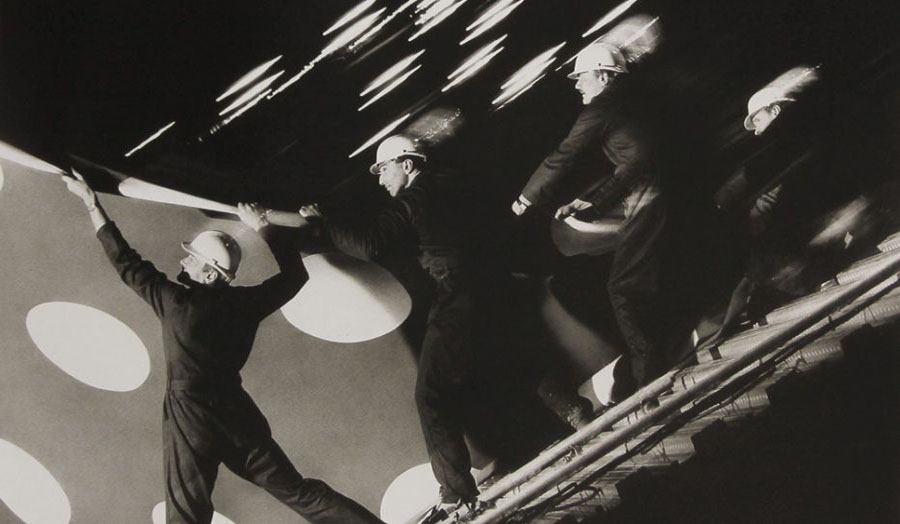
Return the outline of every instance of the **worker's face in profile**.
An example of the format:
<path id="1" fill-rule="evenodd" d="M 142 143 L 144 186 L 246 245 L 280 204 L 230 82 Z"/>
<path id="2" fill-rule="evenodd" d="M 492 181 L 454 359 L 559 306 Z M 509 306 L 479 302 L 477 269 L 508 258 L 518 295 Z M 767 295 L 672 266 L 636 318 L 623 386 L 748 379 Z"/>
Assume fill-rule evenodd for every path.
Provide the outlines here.
<path id="1" fill-rule="evenodd" d="M 579 74 L 575 83 L 575 89 L 582 94 L 582 101 L 584 105 L 588 104 L 605 89 L 607 84 L 606 77 L 601 71 L 587 71 Z"/>
<path id="2" fill-rule="evenodd" d="M 771 124 L 777 117 L 780 112 L 780 107 L 776 104 L 764 108 L 756 112 L 751 119 L 754 127 L 754 135 L 761 135 Z"/>
<path id="3" fill-rule="evenodd" d="M 210 284 L 214 279 L 213 271 L 205 263 L 198 259 L 193 254 L 189 254 L 180 261 L 182 269 L 181 273 L 177 277 L 178 281 L 187 284 L 195 283 L 204 284 Z"/>
<path id="4" fill-rule="evenodd" d="M 409 175 L 407 167 L 411 161 L 387 160 L 379 166 L 379 185 L 383 186 L 393 198 L 408 184 Z"/>

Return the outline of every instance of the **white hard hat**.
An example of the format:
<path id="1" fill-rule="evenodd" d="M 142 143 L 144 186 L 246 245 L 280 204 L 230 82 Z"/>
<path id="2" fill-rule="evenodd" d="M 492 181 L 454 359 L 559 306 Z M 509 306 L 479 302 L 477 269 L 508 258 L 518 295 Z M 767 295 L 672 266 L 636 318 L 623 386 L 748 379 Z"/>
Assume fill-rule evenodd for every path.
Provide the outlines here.
<path id="1" fill-rule="evenodd" d="M 626 62 L 620 50 L 613 45 L 600 42 L 590 44 L 578 54 L 576 58 L 573 72 L 568 75 L 568 78 L 575 79 L 583 72 L 603 70 L 611 71 L 619 73 L 627 73 L 628 71 Z"/>
<path id="2" fill-rule="evenodd" d="M 748 102 L 748 114 L 744 121 L 744 128 L 751 131 L 755 130 L 755 126 L 752 121 L 753 117 L 761 110 L 773 104 L 788 101 L 795 101 L 795 99 L 788 97 L 783 89 L 775 87 L 765 87 L 752 95 Z"/>
<path id="3" fill-rule="evenodd" d="M 405 156 L 414 156 L 426 160 L 426 156 L 417 145 L 415 141 L 408 137 L 403 135 L 394 135 L 387 138 L 380 143 L 377 149 L 376 156 L 376 162 L 369 167 L 372 174 L 378 174 L 380 168 L 383 163 Z"/>
<path id="4" fill-rule="evenodd" d="M 191 243 L 182 242 L 183 249 L 198 259 L 212 267 L 225 278 L 226 283 L 234 279 L 241 260 L 241 249 L 235 240 L 230 236 L 220 231 L 210 230 L 198 234 Z"/>

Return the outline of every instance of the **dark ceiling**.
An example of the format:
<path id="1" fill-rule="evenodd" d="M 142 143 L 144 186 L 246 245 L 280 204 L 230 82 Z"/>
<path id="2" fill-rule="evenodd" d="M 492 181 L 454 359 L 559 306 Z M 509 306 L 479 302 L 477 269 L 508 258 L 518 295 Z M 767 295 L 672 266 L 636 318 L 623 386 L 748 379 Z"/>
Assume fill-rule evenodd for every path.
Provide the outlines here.
<path id="1" fill-rule="evenodd" d="M 54 2 L 40 1 L 2 3 L 0 137 L 47 160 L 68 164 L 67 153 L 76 155 L 130 174 L 227 200 L 259 199 L 287 206 L 314 197 L 370 163 L 371 149 L 348 161 L 348 155 L 389 122 L 413 108 L 415 116 L 435 107 L 460 108 L 466 124 L 451 143 L 442 147 L 459 167 L 485 171 L 496 186 L 516 185 L 566 128 L 578 106 L 563 72 L 553 72 L 510 106 L 494 113 L 491 104 L 505 79 L 538 53 L 565 41 L 555 66 L 584 46 L 583 32 L 615 5 L 611 2 L 559 1 L 525 2 L 497 26 L 464 46 L 458 45 L 468 25 L 491 3 L 468 1 L 436 28 L 412 42 L 412 9 L 402 13 L 367 42 L 351 51 L 345 46 L 317 63 L 314 69 L 278 97 L 264 101 L 235 122 L 210 136 L 209 130 L 219 121 L 216 97 L 247 70 L 280 54 L 284 57 L 271 71 L 286 69 L 280 83 L 312 61 L 336 33 L 324 37 L 321 33 L 356 3 L 279 1 L 209 3 L 166 0 L 151 3 L 134 1 Z M 735 134 L 748 95 L 792 65 L 822 63 L 838 90 L 882 90 L 896 77 L 896 2 L 873 2 L 842 6 L 835 2 L 735 2 L 643 0 L 630 10 L 659 16 L 665 40 L 654 65 L 661 90 L 692 92 L 693 98 L 675 102 L 693 107 L 697 123 Z M 362 112 L 360 91 L 389 65 L 423 48 L 422 68 L 398 88 Z M 441 94 L 447 75 L 479 47 L 506 33 L 505 50 L 468 82 Z M 126 160 L 123 154 L 172 120 L 177 123 L 164 135 Z M 377 2 L 367 12 L 386 6 L 389 13 L 403 2 Z"/>

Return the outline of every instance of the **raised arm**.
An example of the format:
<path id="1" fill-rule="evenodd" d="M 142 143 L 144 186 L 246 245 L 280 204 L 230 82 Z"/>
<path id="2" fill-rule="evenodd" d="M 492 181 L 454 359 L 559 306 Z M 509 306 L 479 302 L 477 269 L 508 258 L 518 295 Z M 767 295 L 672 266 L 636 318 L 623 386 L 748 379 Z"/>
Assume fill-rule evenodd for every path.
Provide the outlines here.
<path id="1" fill-rule="evenodd" d="M 96 195 L 79 174 L 73 171 L 73 177 L 63 176 L 62 178 L 70 192 L 82 199 L 87 208 L 99 240 L 111 263 L 119 275 L 120 279 L 149 304 L 158 316 L 162 316 L 167 306 L 181 289 L 179 285 L 169 281 L 165 274 L 159 271 L 148 261 L 143 260 L 138 253 L 129 246 L 114 222 L 110 220 Z"/>
<path id="2" fill-rule="evenodd" d="M 243 223 L 258 233 L 267 243 L 279 267 L 280 273 L 255 286 L 237 288 L 237 295 L 246 313 L 261 319 L 277 310 L 296 295 L 310 277 L 301 259 L 298 242 L 299 236 L 296 232 L 284 228 L 271 226 L 268 218 L 272 215 L 257 205 L 240 203 L 238 207 L 238 215 Z"/>

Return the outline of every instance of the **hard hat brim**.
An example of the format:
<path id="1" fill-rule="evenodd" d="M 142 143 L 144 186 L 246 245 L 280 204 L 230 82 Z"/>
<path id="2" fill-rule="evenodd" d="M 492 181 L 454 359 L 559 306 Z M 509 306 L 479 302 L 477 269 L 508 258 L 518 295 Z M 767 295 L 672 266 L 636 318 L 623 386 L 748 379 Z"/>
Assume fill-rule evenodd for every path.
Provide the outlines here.
<path id="1" fill-rule="evenodd" d="M 607 66 L 601 66 L 595 69 L 590 69 L 577 72 L 568 73 L 567 78 L 573 80 L 577 80 L 580 74 L 591 71 L 600 71 L 604 70 L 619 73 L 625 73 L 626 71 L 621 68 L 617 66 L 613 67 Z"/>
<path id="2" fill-rule="evenodd" d="M 189 242 L 182 241 L 181 246 L 183 250 L 200 260 L 214 269 L 229 281 L 233 280 L 236 276 L 223 268 L 217 263 L 204 255 L 192 247 Z"/>
<path id="3" fill-rule="evenodd" d="M 416 157 L 420 158 L 424 161 L 428 160 L 427 159 L 426 155 L 420 153 L 414 152 L 407 152 L 399 156 L 383 160 L 375 163 L 370 166 L 369 170 L 371 174 L 375 175 L 379 175 L 380 166 L 388 162 L 396 160 L 402 157 Z"/>

